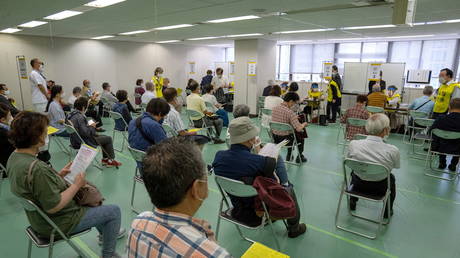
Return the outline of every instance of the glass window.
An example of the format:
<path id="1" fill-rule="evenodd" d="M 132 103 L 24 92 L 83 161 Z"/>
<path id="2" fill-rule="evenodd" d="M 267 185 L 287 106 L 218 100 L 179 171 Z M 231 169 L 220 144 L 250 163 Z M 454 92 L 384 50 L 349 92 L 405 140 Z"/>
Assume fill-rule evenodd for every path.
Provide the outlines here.
<path id="1" fill-rule="evenodd" d="M 432 75 L 437 76 L 440 70 L 446 67 L 452 69 L 454 58 L 456 46 L 456 40 L 431 40 L 427 41 L 424 41 L 421 58 L 420 69 L 428 69 L 432 70 Z"/>
<path id="2" fill-rule="evenodd" d="M 312 71 L 313 45 L 293 45 L 291 49 L 291 73 L 308 73 Z"/>
<path id="3" fill-rule="evenodd" d="M 386 62 L 387 58 L 388 44 L 388 42 L 374 42 L 369 43 L 365 42 L 367 43 L 363 43 L 361 58 L 361 62 Z"/>
<path id="4" fill-rule="evenodd" d="M 313 56 L 312 69 L 312 73 L 322 73 L 323 67 L 323 62 L 326 61 L 333 61 L 334 59 L 334 44 L 315 44 L 313 48 Z"/>
<path id="5" fill-rule="evenodd" d="M 406 75 L 408 70 L 418 69 L 422 45 L 422 41 L 401 41 L 399 42 L 393 42 L 392 49 L 390 57 L 390 62 L 401 62 L 405 63 L 405 73 Z"/>
<path id="6" fill-rule="evenodd" d="M 226 52 L 225 54 L 226 58 L 226 62 L 234 62 L 234 48 L 226 48 Z"/>
<path id="7" fill-rule="evenodd" d="M 338 44 L 338 49 L 336 55 L 336 64 L 339 70 L 339 71 L 343 71 L 345 62 L 360 62 L 361 54 L 361 43 L 342 43 Z"/>
<path id="8" fill-rule="evenodd" d="M 295 81 L 311 81 L 311 74 L 303 73 L 295 73 L 294 75 L 293 73 L 292 80 Z"/>
<path id="9" fill-rule="evenodd" d="M 280 74 L 285 73 L 289 74 L 290 68 L 290 45 L 284 45 L 280 46 L 280 51 L 279 56 L 280 54 L 279 67 L 279 72 Z"/>

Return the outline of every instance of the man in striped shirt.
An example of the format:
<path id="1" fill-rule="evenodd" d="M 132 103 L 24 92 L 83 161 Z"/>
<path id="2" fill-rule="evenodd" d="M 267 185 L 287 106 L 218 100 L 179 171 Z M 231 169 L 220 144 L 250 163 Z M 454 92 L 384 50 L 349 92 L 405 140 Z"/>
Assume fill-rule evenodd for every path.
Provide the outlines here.
<path id="1" fill-rule="evenodd" d="M 354 135 L 357 134 L 366 134 L 365 127 L 363 126 L 359 127 L 357 126 L 353 126 L 347 123 L 347 119 L 350 118 L 354 118 L 366 120 L 369 118 L 369 113 L 365 108 L 365 107 L 367 100 L 367 96 L 363 95 L 358 95 L 356 105 L 348 109 L 345 114 L 341 117 L 341 122 L 342 124 L 346 124 L 346 139 L 350 140 L 353 139 Z"/>
<path id="2" fill-rule="evenodd" d="M 218 245 L 208 222 L 193 217 L 208 194 L 207 175 L 205 164 L 202 159 L 200 149 L 193 142 L 181 137 L 172 137 L 150 148 L 144 160 L 143 181 L 155 208 L 153 212 L 147 211 L 138 215 L 132 224 L 128 242 L 128 257 L 144 258 L 159 257 L 232 257 L 227 251 Z"/>

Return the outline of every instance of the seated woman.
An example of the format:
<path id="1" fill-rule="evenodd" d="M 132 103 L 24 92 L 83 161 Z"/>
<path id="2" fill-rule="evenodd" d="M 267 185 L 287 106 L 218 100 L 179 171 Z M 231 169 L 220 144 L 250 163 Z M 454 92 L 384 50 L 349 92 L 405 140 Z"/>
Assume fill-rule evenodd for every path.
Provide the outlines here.
<path id="1" fill-rule="evenodd" d="M 102 135 L 97 134 L 96 129 L 97 123 L 95 122 L 88 124 L 87 118 L 84 114 L 88 105 L 88 98 L 84 97 L 80 97 L 75 101 L 74 106 L 74 111 L 70 113 L 68 118 L 79 134 L 84 142 L 82 143 L 78 137 L 76 134 L 70 135 L 70 140 L 71 144 L 74 149 L 79 149 L 83 143 L 87 144 L 95 148 L 100 145 L 102 148 L 102 153 L 103 157 L 102 161 L 102 165 L 109 167 L 118 167 L 123 164 L 114 159 L 115 157 L 113 146 L 113 141 L 110 136 Z"/>
<path id="2" fill-rule="evenodd" d="M 212 109 L 207 111 L 213 112 L 218 115 L 223 121 L 223 125 L 224 127 L 228 127 L 229 122 L 228 113 L 223 109 L 223 105 L 219 103 L 214 95 L 214 89 L 213 85 L 206 85 L 204 89 L 205 93 L 202 97 L 205 102 L 208 102 L 212 104 Z"/>
<path id="3" fill-rule="evenodd" d="M 121 119 L 117 119 L 115 122 L 115 130 L 120 131 L 127 131 L 127 126 L 132 119 L 130 112 L 126 103 L 128 102 L 127 93 L 127 91 L 123 90 L 118 90 L 116 93 L 116 97 L 118 101 L 118 102 L 114 104 L 112 108 L 113 112 L 116 112 L 121 114 L 123 118 L 123 119 L 126 123 L 126 125 L 125 124 Z"/>
<path id="4" fill-rule="evenodd" d="M 64 92 L 61 85 L 56 85 L 51 88 L 51 95 L 49 100 L 45 111 L 48 113 L 48 117 L 50 121 L 50 126 L 57 128 L 59 131 L 53 135 L 64 137 L 69 137 L 69 135 L 65 129 L 64 123 L 65 123 L 66 116 L 64 112 L 63 108 L 61 104 L 61 99 Z"/>
<path id="5" fill-rule="evenodd" d="M 283 102 L 283 99 L 279 96 L 281 96 L 281 87 L 277 85 L 273 85 L 271 89 L 270 94 L 269 96 L 265 97 L 264 104 L 264 108 L 267 109 L 271 110 L 275 107 L 279 105 Z M 261 125 L 267 129 L 271 120 L 271 116 L 264 114 L 263 113 L 262 118 Z"/>
<path id="6" fill-rule="evenodd" d="M 294 129 L 296 133 L 296 138 L 299 145 L 299 149 L 300 155 L 296 158 L 296 162 L 298 163 L 307 161 L 306 157 L 303 155 L 304 145 L 304 140 L 306 137 L 306 133 L 303 129 L 307 126 L 307 122 L 300 123 L 297 115 L 293 112 L 291 108 L 299 101 L 299 96 L 293 92 L 289 92 L 285 94 L 283 99 L 283 103 L 273 109 L 272 116 L 272 121 L 275 122 L 290 124 Z M 294 134 L 290 134 L 287 132 L 274 130 L 272 131 L 275 143 L 278 143 L 286 139 L 290 140 L 289 141 L 288 145 L 292 146 L 294 138 Z M 287 162 L 291 160 L 292 147 L 289 146 L 286 158 Z"/>
<path id="7" fill-rule="evenodd" d="M 323 94 L 319 89 L 319 87 L 317 83 L 312 83 L 311 88 L 308 92 L 307 99 L 314 100 L 322 100 L 322 96 Z M 315 102 L 310 103 L 305 106 L 303 111 L 306 115 L 308 117 L 306 118 L 311 117 L 313 110 L 317 110 L 320 106 L 320 104 Z M 311 120 L 312 119 L 308 120 L 311 121 Z"/>
<path id="8" fill-rule="evenodd" d="M 103 205 L 96 207 L 82 207 L 75 202 L 74 198 L 79 189 L 86 184 L 84 170 L 76 176 L 74 182 L 70 184 L 63 179 L 70 171 L 70 162 L 59 173 L 43 162 L 36 158 L 39 148 L 44 145 L 47 134 L 48 118 L 41 113 L 25 111 L 18 114 L 11 125 L 9 137 L 16 149 L 11 155 L 7 168 L 10 179 L 11 192 L 20 197 L 30 200 L 40 207 L 65 234 L 72 234 L 96 227 L 102 237 L 102 257 L 120 257 L 115 253 L 117 237 L 124 237 L 125 229 L 120 230 L 121 218 L 120 208 L 115 205 Z M 49 237 L 53 228 L 35 211 L 26 211 L 27 217 L 31 226 L 40 236 Z"/>
<path id="9" fill-rule="evenodd" d="M 8 159 L 15 148 L 13 146 L 9 141 L 7 135 L 10 129 L 10 125 L 13 118 L 9 108 L 9 106 L 4 103 L 0 103 L 0 146 L 2 146 L 0 149 L 0 164 L 4 166 L 6 169 L 6 166 Z M 4 174 L 4 177 L 6 177 L 6 174 Z"/>

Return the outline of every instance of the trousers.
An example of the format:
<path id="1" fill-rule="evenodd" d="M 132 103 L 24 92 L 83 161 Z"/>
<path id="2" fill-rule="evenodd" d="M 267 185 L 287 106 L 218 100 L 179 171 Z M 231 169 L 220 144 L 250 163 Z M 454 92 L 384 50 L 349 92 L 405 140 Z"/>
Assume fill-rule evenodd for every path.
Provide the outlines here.
<path id="1" fill-rule="evenodd" d="M 378 196 L 383 196 L 387 189 L 387 178 L 383 180 L 379 181 L 367 181 L 360 179 L 353 171 L 351 174 L 351 183 L 353 186 L 353 190 L 361 193 L 366 194 Z M 390 174 L 390 206 L 393 211 L 393 205 L 396 195 L 395 178 L 393 174 Z M 359 199 L 356 197 L 350 197 L 351 200 L 357 201 Z M 386 214 L 386 207 L 385 212 Z"/>

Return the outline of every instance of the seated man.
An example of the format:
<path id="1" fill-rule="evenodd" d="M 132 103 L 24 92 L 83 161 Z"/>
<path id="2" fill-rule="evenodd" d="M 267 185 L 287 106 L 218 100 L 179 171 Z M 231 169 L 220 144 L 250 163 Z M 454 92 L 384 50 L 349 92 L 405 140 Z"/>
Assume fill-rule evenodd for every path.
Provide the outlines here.
<path id="1" fill-rule="evenodd" d="M 69 97 L 67 103 L 71 106 L 69 107 L 73 107 L 75 100 L 79 98 L 81 95 L 81 91 L 82 91 L 81 87 L 77 87 L 79 86 L 75 87 L 74 87 L 72 91 L 72 95 Z"/>
<path id="2" fill-rule="evenodd" d="M 438 129 L 447 131 L 460 132 L 460 98 L 455 98 L 451 100 L 449 108 L 449 114 L 445 116 L 441 116 L 436 119 L 432 126 L 432 129 Z M 460 154 L 460 140 L 457 139 L 453 140 L 449 140 L 440 138 L 433 134 L 432 150 L 444 153 L 455 154 Z M 448 168 L 450 171 L 455 172 L 459 161 L 459 157 L 453 157 Z M 446 155 L 439 155 L 439 169 L 445 169 L 447 165 L 446 160 Z"/>
<path id="3" fill-rule="evenodd" d="M 116 97 L 111 91 L 111 86 L 108 82 L 104 82 L 102 85 L 103 91 L 101 95 L 101 99 L 103 99 L 108 103 L 110 107 L 114 105 L 114 104 L 118 102 L 117 98 Z"/>
<path id="4" fill-rule="evenodd" d="M 13 119 L 9 106 L 3 103 L 0 103 L 0 146 L 2 146 L 0 149 L 0 163 L 5 169 L 6 167 L 7 161 L 11 154 L 15 149 L 15 148 L 12 144 L 8 139 L 8 134 L 10 130 L 10 125 Z M 6 173 L 2 176 L 6 177 Z"/>
<path id="5" fill-rule="evenodd" d="M 218 151 L 212 164 L 215 174 L 221 176 L 237 180 L 244 180 L 246 182 L 252 181 L 258 176 L 262 176 L 277 179 L 291 195 L 296 203 L 297 213 L 295 217 L 287 219 L 288 227 L 288 236 L 292 238 L 296 237 L 302 234 L 306 231 L 306 225 L 302 223 L 299 225 L 300 213 L 295 196 L 292 185 L 289 183 L 285 167 L 283 162 L 277 162 L 274 158 L 262 156 L 257 154 L 261 148 L 257 137 L 260 129 L 253 125 L 251 121 L 248 117 L 239 117 L 231 121 L 229 127 L 231 145 L 229 150 L 222 151 Z M 254 205 L 254 198 L 242 198 L 229 195 L 233 205 L 232 216 L 238 220 L 248 225 L 255 226 L 260 225 L 261 219 L 256 213 Z M 256 152 L 252 154 L 251 150 Z"/>
<path id="6" fill-rule="evenodd" d="M 193 142 L 181 137 L 174 137 L 152 147 L 148 152 L 143 162 L 144 168 L 143 180 L 150 197 L 152 203 L 155 207 L 153 211 L 147 211 L 139 214 L 132 224 L 128 242 L 128 257 L 132 258 L 137 257 L 232 257 L 229 253 L 216 242 L 213 232 L 209 223 L 203 220 L 193 217 L 208 195 L 208 181 L 205 164 L 202 158 L 200 149 Z"/>
<path id="7" fill-rule="evenodd" d="M 361 140 L 354 140 L 350 142 L 347 157 L 359 161 L 377 163 L 384 166 L 391 171 L 395 168 L 400 168 L 400 152 L 396 146 L 385 143 L 383 140 L 385 136 L 389 135 L 390 131 L 390 123 L 389 118 L 384 114 L 378 113 L 370 116 L 370 117 L 367 121 L 365 128 L 369 136 L 365 139 Z M 375 175 L 369 176 L 369 175 L 352 172 L 351 175 L 351 183 L 353 186 L 353 190 L 361 193 L 380 196 L 385 194 L 387 187 L 387 174 Z M 384 218 L 388 218 L 388 211 L 392 216 L 393 212 L 393 206 L 396 195 L 395 178 L 393 174 L 390 174 L 390 188 L 391 192 L 390 199 L 390 211 L 385 209 Z M 354 197 L 350 197 L 350 209 L 355 211 L 358 198 Z"/>
<path id="8" fill-rule="evenodd" d="M 186 98 L 187 105 L 187 109 L 193 110 L 199 112 L 201 116 L 193 117 L 192 118 L 195 127 L 200 128 L 202 127 L 204 122 L 207 125 L 213 125 L 215 129 L 215 136 L 213 140 L 215 144 L 220 144 L 226 142 L 222 140 L 221 141 L 220 136 L 223 125 L 223 120 L 218 117 L 210 117 L 215 114 L 206 109 L 205 103 L 203 99 L 199 94 L 200 89 L 198 83 L 194 80 L 189 83 L 188 87 L 192 93 Z"/>
<path id="9" fill-rule="evenodd" d="M 128 102 L 127 93 L 127 91 L 123 90 L 118 90 L 116 94 L 116 99 L 117 97 L 118 102 L 114 104 L 112 108 L 113 112 L 116 112 L 122 115 L 123 119 L 126 123 L 126 124 L 118 118 L 115 122 L 115 130 L 122 131 L 127 131 L 127 126 L 125 126 L 131 122 L 132 118 L 131 114 L 126 103 Z"/>
<path id="10" fill-rule="evenodd" d="M 434 103 L 432 97 L 433 91 L 433 87 L 429 85 L 427 85 L 423 90 L 423 96 L 416 99 L 409 105 L 408 109 L 411 110 L 420 111 L 426 113 L 428 117 L 432 112 L 433 111 Z"/>
<path id="11" fill-rule="evenodd" d="M 154 85 L 152 82 L 148 82 L 145 84 L 146 90 L 143 95 L 142 93 L 141 99 L 141 103 L 147 105 L 150 101 L 152 99 L 156 98 Z"/>
<path id="12" fill-rule="evenodd" d="M 347 110 L 345 114 L 341 117 L 341 123 L 343 124 L 347 124 L 346 127 L 346 139 L 350 140 L 353 139 L 354 135 L 357 134 L 366 134 L 365 128 L 363 127 L 358 127 L 350 125 L 347 123 L 347 119 L 350 118 L 356 118 L 366 120 L 369 118 L 369 113 L 365 108 L 367 101 L 367 96 L 363 95 L 359 95 L 358 94 L 357 99 L 355 106 L 352 107 Z"/>
<path id="13" fill-rule="evenodd" d="M 9 100 L 10 91 L 6 85 L 7 84 L 0 83 L 0 103 L 2 103 L 6 105 L 11 113 L 11 114 L 13 117 L 20 112 Z"/>
<path id="14" fill-rule="evenodd" d="M 387 99 L 385 94 L 383 93 L 382 93 L 380 85 L 374 85 L 372 88 L 372 93 L 371 93 L 367 96 L 368 98 L 367 106 L 371 106 L 384 108 Z"/>
<path id="15" fill-rule="evenodd" d="M 170 107 L 170 111 L 166 117 L 164 121 L 164 123 L 165 123 L 171 127 L 179 136 L 195 135 L 198 133 L 196 132 L 188 132 L 185 127 L 179 112 L 175 109 L 175 105 L 177 105 L 177 91 L 174 87 L 170 87 L 164 90 L 163 91 L 163 96 L 168 103 Z"/>

